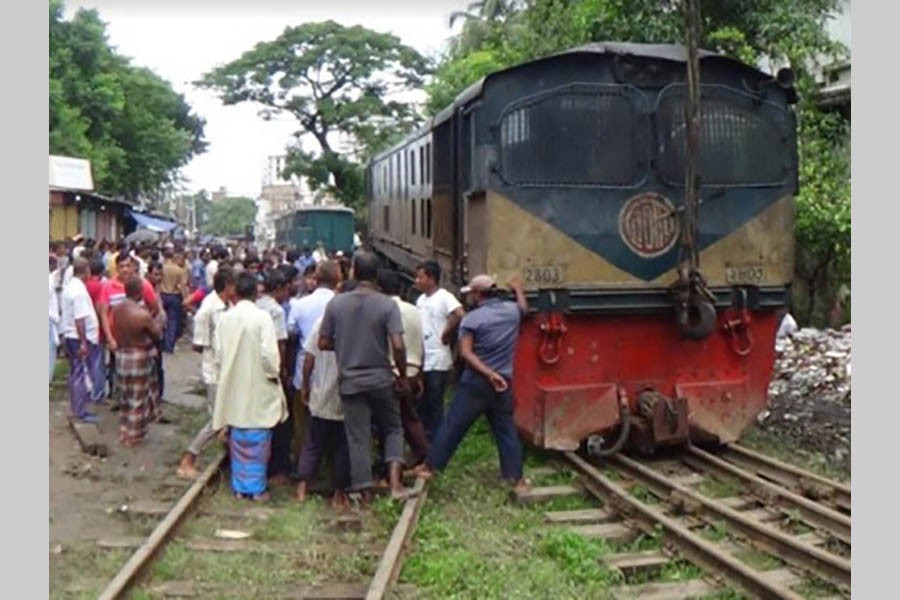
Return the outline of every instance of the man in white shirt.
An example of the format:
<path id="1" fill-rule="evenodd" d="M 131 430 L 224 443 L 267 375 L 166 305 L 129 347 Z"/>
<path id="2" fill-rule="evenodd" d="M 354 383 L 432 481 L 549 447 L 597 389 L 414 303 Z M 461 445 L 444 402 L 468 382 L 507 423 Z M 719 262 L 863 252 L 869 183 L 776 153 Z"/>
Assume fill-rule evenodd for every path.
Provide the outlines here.
<path id="1" fill-rule="evenodd" d="M 312 256 L 316 264 L 318 264 L 324 261 L 328 258 L 326 250 L 322 241 L 318 241 L 316 248 L 313 253 Z"/>
<path id="2" fill-rule="evenodd" d="M 286 375 L 286 343 L 288 338 L 285 312 L 282 306 L 282 302 L 287 299 L 288 291 L 287 281 L 280 272 L 272 270 L 265 274 L 263 284 L 263 293 L 256 301 L 256 306 L 269 314 L 275 327 L 280 359 L 279 368 L 281 381 L 284 382 Z M 271 458 L 269 464 L 269 472 L 270 480 L 274 483 L 287 483 L 294 464 L 291 458 L 291 444 L 293 436 L 292 423 L 289 419 L 277 425 L 273 430 Z"/>
<path id="3" fill-rule="evenodd" d="M 291 404 L 293 409 L 291 418 L 295 441 L 295 447 L 301 448 L 305 445 L 306 426 L 308 419 L 308 407 L 301 402 L 300 391 L 302 389 L 304 352 L 302 351 L 315 323 L 324 313 L 326 306 L 335 295 L 335 289 L 341 280 L 340 268 L 335 261 L 325 261 L 316 266 L 316 289 L 302 298 L 291 300 L 287 326 L 289 335 L 296 336 L 298 350 L 293 382 L 293 398 Z"/>
<path id="4" fill-rule="evenodd" d="M 206 285 L 207 289 L 212 289 L 214 286 L 214 277 L 219 265 L 219 261 L 227 257 L 227 252 L 221 249 L 217 249 L 212 252 L 212 258 L 206 263 L 205 270 Z"/>
<path id="5" fill-rule="evenodd" d="M 424 392 L 419 411 L 429 442 L 433 440 L 444 420 L 444 392 L 448 374 L 454 364 L 449 344 L 454 339 L 464 312 L 461 303 L 447 290 L 439 287 L 441 272 L 440 264 L 433 260 L 428 260 L 417 266 L 415 286 L 423 292 L 417 299 L 416 306 L 421 315 L 425 350 L 423 373 Z"/>
<path id="6" fill-rule="evenodd" d="M 307 496 L 309 483 L 314 480 L 324 453 L 331 457 L 334 491 L 332 506 L 336 509 L 347 505 L 348 500 L 346 492 L 350 484 L 349 452 L 344 427 L 344 420 L 338 384 L 338 368 L 334 352 L 321 350 L 317 347 L 322 318 L 320 317 L 315 323 L 303 347 L 303 380 L 301 395 L 304 404 L 308 406 L 310 413 L 308 432 L 305 443 L 298 456 L 296 498 L 302 502 Z"/>
<path id="7" fill-rule="evenodd" d="M 227 428 L 231 469 L 231 485 L 235 496 L 263 501 L 269 499 L 267 469 L 271 452 L 272 428 L 289 418 L 285 396 L 279 380 L 280 364 L 275 328 L 270 316 L 254 304 L 257 292 L 257 277 L 247 272 L 237 275 L 235 287 L 238 302 L 220 317 L 213 340 L 218 384 L 213 414 L 213 429 L 219 431 Z"/>
<path id="8" fill-rule="evenodd" d="M 59 298 L 54 285 L 53 276 L 52 269 L 48 279 L 49 289 L 49 381 L 52 382 L 54 376 L 57 350 L 59 343 L 59 327 L 60 321 Z M 51 268 L 55 258 L 51 254 Z"/>
<path id="9" fill-rule="evenodd" d="M 221 269 L 214 278 L 214 290 L 204 298 L 194 318 L 193 335 L 193 351 L 202 352 L 201 377 L 206 389 L 206 402 L 210 417 L 212 417 L 217 388 L 216 359 L 213 344 L 213 339 L 219 319 L 234 299 L 235 293 L 235 282 L 233 272 L 228 269 Z M 196 458 L 215 436 L 211 418 L 196 435 L 182 458 L 177 471 L 179 477 L 190 479 L 196 478 L 199 473 L 195 465 Z"/>
<path id="10" fill-rule="evenodd" d="M 91 399 L 90 395 L 92 383 L 90 379 L 88 358 L 92 351 L 97 352 L 99 340 L 99 325 L 94 306 L 84 282 L 89 277 L 89 262 L 79 257 L 73 261 L 73 276 L 63 291 L 61 328 L 70 365 L 68 384 L 70 397 L 70 408 L 72 416 L 84 422 L 96 423 L 100 420 L 88 410 Z"/>
<path id="11" fill-rule="evenodd" d="M 392 270 L 384 269 L 379 271 L 378 284 L 382 292 L 392 298 L 399 308 L 403 327 L 403 336 L 407 354 L 407 377 L 411 384 L 409 390 L 395 391 L 399 402 L 404 435 L 412 453 L 411 459 L 407 462 L 407 466 L 414 467 L 422 463 L 428 455 L 429 445 L 423 424 L 419 416 L 416 405 L 423 392 L 421 368 L 424 354 L 424 340 L 421 316 L 416 306 L 404 301 L 400 296 L 401 279 L 399 272 Z M 391 361 L 395 376 L 400 375 L 392 356 Z"/>
<path id="12" fill-rule="evenodd" d="M 777 340 L 791 335 L 797 330 L 798 326 L 795 319 L 793 317 L 787 310 L 785 310 L 776 335 Z"/>

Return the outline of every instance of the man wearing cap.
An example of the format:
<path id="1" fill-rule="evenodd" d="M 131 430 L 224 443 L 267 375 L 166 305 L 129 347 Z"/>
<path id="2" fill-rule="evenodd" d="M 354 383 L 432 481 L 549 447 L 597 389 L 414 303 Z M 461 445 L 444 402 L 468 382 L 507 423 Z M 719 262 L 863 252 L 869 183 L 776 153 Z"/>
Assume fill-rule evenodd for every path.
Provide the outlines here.
<path id="1" fill-rule="evenodd" d="M 468 430 L 478 417 L 484 414 L 489 423 L 498 448 L 502 478 L 514 484 L 517 494 L 528 490 L 529 483 L 523 476 L 523 452 L 513 421 L 513 398 L 511 390 L 514 358 L 521 319 L 528 307 L 519 278 L 510 281 L 510 287 L 515 294 L 516 302 L 501 299 L 494 279 L 487 275 L 477 275 L 461 291 L 468 296 L 469 303 L 478 307 L 465 315 L 460 323 L 459 352 L 466 365 L 443 425 L 432 444 L 426 463 L 414 470 L 416 474 L 427 479 L 445 467 Z"/>

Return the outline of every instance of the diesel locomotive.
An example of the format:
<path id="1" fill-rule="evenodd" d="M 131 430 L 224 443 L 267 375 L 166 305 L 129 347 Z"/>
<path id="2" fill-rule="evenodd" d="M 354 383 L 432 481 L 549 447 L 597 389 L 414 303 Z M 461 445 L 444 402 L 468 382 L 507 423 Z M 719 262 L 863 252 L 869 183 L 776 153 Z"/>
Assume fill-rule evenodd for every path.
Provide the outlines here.
<path id="1" fill-rule="evenodd" d="M 504 282 L 516 276 L 523 279 L 531 311 L 522 324 L 514 374 L 515 420 L 522 436 L 538 447 L 571 451 L 584 443 L 599 455 L 630 446 L 648 451 L 689 440 L 727 443 L 738 439 L 766 405 L 779 311 L 787 304 L 794 268 L 794 197 L 797 190 L 796 95 L 788 69 L 772 75 L 728 57 L 699 50 L 699 149 L 696 155 L 697 197 L 691 242 L 702 274 L 703 298 L 692 298 L 691 319 L 677 318 L 679 270 L 684 254 L 687 148 L 685 111 L 688 94 L 685 46 L 598 42 L 493 73 L 462 92 L 453 103 L 400 143 L 374 157 L 367 166 L 369 242 L 386 261 L 409 273 L 424 259 L 437 259 L 445 274 L 442 284 L 455 291 L 470 277 L 485 272 Z"/>

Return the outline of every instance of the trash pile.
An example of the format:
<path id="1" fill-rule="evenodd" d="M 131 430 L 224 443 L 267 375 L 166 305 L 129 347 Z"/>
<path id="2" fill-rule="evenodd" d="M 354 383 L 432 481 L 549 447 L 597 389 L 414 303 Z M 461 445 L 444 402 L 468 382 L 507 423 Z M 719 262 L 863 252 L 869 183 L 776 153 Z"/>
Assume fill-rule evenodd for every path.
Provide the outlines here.
<path id="1" fill-rule="evenodd" d="M 850 458 L 851 371 L 851 330 L 849 324 L 839 330 L 803 328 L 776 341 L 775 364 L 769 390 L 769 409 L 758 417 L 761 428 L 784 437 L 801 448 L 822 454 L 828 459 L 844 464 L 849 470 Z"/>

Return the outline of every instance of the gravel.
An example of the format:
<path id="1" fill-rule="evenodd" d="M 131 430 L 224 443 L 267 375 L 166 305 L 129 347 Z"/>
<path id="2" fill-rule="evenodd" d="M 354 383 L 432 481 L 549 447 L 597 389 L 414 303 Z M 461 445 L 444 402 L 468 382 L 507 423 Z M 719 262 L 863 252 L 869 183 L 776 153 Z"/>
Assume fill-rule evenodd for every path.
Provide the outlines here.
<path id="1" fill-rule="evenodd" d="M 840 330 L 803 328 L 777 340 L 775 364 L 769 391 L 769 409 L 758 417 L 761 429 L 774 434 L 796 447 L 822 455 L 849 471 L 850 461 L 851 389 L 851 330 L 849 324 Z"/>

